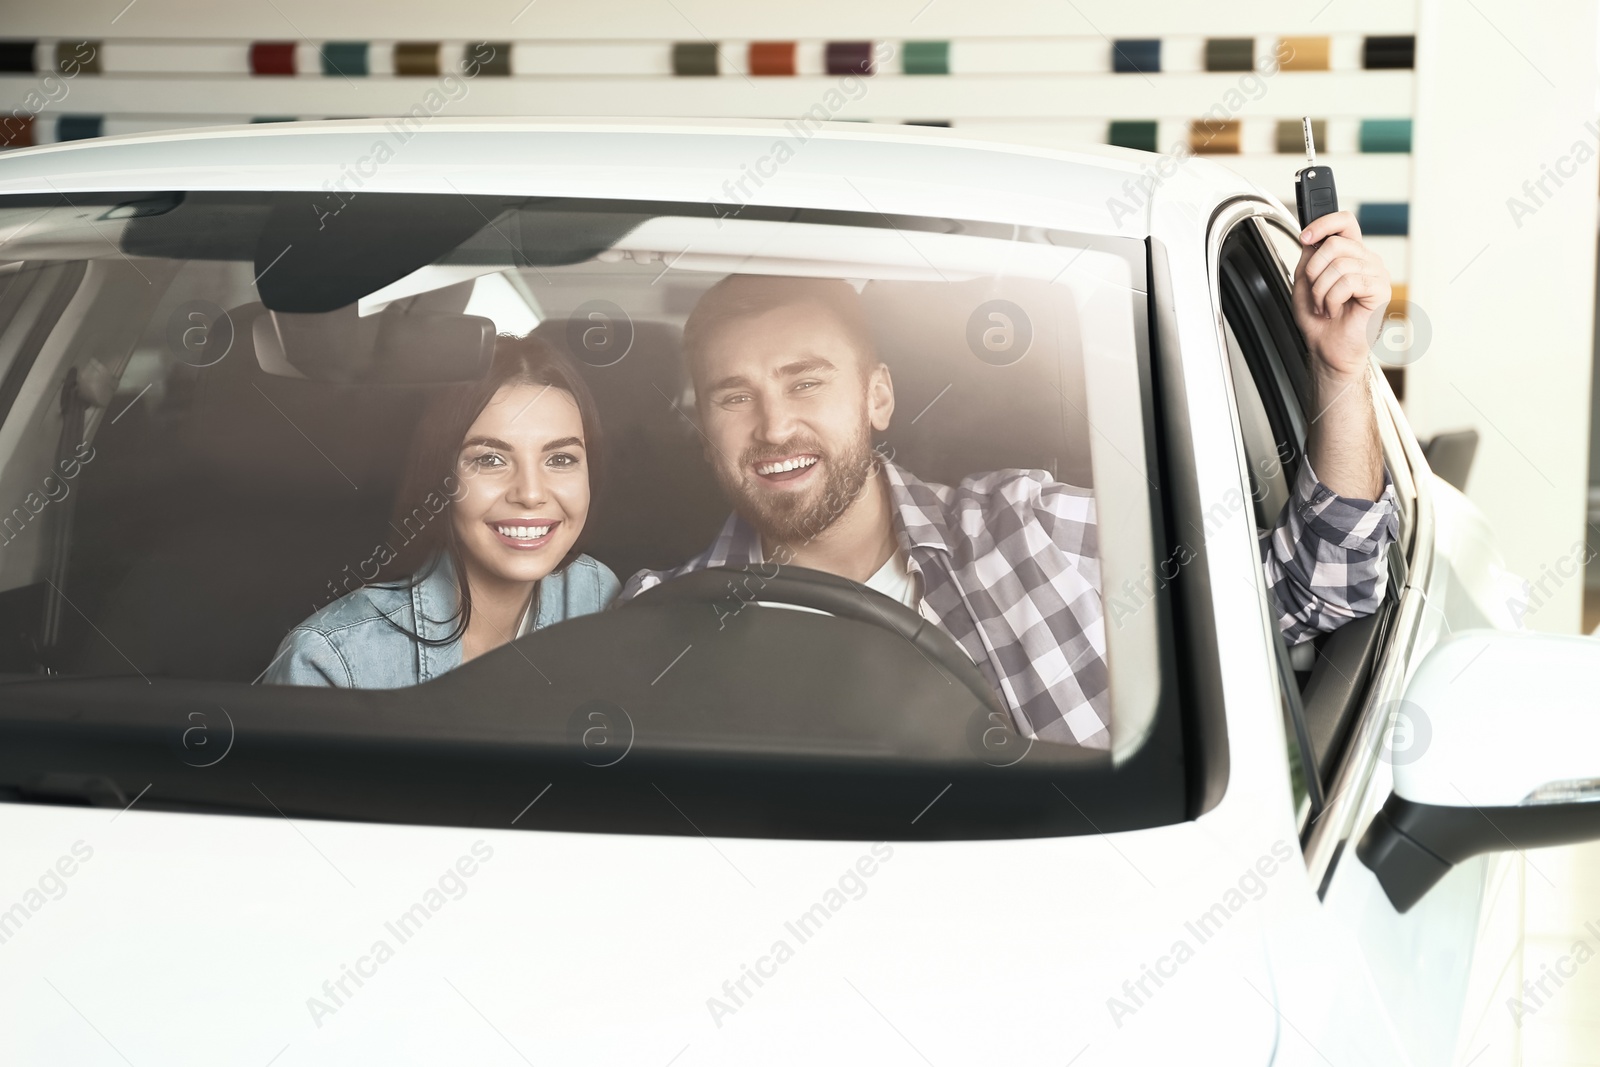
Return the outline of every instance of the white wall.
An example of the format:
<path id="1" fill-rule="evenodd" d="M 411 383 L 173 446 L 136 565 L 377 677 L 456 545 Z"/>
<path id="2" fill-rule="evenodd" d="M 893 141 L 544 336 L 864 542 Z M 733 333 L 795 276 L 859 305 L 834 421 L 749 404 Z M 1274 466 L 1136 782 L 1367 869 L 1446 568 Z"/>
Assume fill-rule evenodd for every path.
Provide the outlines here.
<path id="1" fill-rule="evenodd" d="M 1600 150 L 1596 104 L 1596 6 L 1593 0 L 1471 0 L 1422 0 L 1418 31 L 1417 122 L 1413 151 L 1416 190 L 1411 217 L 1411 300 L 1432 321 L 1432 345 L 1408 370 L 1407 412 L 1419 436 L 1472 425 L 1482 435 L 1467 493 L 1491 519 L 1511 567 L 1530 580 L 1555 567 L 1585 535 L 1590 379 L 1593 358 L 1596 233 L 1600 166 L 1592 156 L 1561 188 L 1547 180 L 1551 196 L 1518 226 L 1506 204 L 1514 196 L 1532 205 L 1522 187 L 1581 144 Z M 1582 574 L 1544 587 L 1553 594 L 1524 618 L 1534 629 L 1575 632 L 1581 615 Z"/>

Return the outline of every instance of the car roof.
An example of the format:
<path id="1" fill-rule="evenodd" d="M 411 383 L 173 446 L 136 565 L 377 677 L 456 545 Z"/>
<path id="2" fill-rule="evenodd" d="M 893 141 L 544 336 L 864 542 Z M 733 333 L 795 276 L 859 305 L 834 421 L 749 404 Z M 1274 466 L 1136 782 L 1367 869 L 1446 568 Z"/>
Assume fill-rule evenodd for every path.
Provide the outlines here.
<path id="1" fill-rule="evenodd" d="M 58 143 L 0 153 L 0 193 L 197 189 L 324 189 L 341 196 L 360 191 L 522 194 L 707 202 L 729 205 L 764 204 L 972 219 L 1143 239 L 1150 233 L 1148 189 L 1161 182 L 1160 171 L 1182 167 L 1184 180 L 1162 188 L 1162 196 L 1192 199 L 1198 208 L 1240 191 L 1261 193 L 1251 182 L 1208 159 L 1172 157 L 1100 144 L 1051 149 L 970 138 L 952 130 L 919 126 L 802 120 L 613 118 L 597 119 L 406 117 L 275 123 L 199 128 Z"/>

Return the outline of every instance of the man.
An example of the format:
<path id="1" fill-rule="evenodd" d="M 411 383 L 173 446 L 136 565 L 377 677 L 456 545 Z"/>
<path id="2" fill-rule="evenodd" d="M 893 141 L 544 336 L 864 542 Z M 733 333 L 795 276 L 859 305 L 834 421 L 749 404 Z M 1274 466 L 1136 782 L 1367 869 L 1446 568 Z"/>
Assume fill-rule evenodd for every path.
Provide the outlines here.
<path id="1" fill-rule="evenodd" d="M 706 455 L 735 510 L 708 551 L 669 573 L 641 571 L 623 588 L 623 600 L 679 574 L 712 566 L 789 563 L 841 575 L 900 601 L 938 624 L 964 648 L 1011 709 L 1019 732 L 1047 740 L 1104 748 L 1110 744 L 1103 604 L 1098 586 L 1096 513 L 1091 491 L 1057 482 L 1042 471 L 1005 470 L 967 477 L 955 488 L 922 481 L 872 450 L 871 434 L 888 430 L 895 403 L 889 370 L 877 360 L 858 297 L 843 281 L 734 275 L 708 290 L 686 322 L 683 342 L 694 383 Z M 1376 610 L 1387 582 L 1385 550 L 1399 532 L 1394 492 L 1382 461 L 1368 380 L 1368 321 L 1387 307 L 1391 287 L 1380 259 L 1363 245 L 1354 216 L 1338 211 L 1306 226 L 1293 289 L 1294 315 L 1308 343 L 1319 409 L 1293 495 L 1261 548 L 1282 630 L 1294 644 Z"/>

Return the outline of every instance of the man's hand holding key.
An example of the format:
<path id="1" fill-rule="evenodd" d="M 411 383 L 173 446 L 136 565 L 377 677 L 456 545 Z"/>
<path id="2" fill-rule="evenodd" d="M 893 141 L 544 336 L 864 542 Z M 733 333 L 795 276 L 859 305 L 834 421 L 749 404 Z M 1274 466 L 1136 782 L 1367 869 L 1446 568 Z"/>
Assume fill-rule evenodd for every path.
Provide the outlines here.
<path id="1" fill-rule="evenodd" d="M 1313 375 L 1317 383 L 1318 411 L 1312 423 L 1312 457 L 1322 481 L 1341 495 L 1373 500 L 1381 490 L 1381 455 L 1366 382 L 1371 344 L 1392 295 L 1390 277 L 1380 257 L 1363 243 L 1356 217 L 1346 210 L 1314 218 L 1301 232 L 1302 251 L 1294 273 L 1293 312 L 1310 350 Z"/>

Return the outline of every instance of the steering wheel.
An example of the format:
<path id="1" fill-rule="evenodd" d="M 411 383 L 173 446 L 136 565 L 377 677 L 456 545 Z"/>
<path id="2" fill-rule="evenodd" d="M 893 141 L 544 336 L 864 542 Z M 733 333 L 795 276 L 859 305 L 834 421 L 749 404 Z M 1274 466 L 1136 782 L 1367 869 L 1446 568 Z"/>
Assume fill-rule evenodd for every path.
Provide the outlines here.
<path id="1" fill-rule="evenodd" d="M 950 635 L 909 607 L 859 583 L 824 571 L 789 565 L 770 578 L 746 566 L 718 566 L 695 571 L 664 581 L 634 599 L 648 603 L 671 601 L 717 604 L 729 598 L 730 581 L 736 588 L 753 574 L 761 584 L 746 602 L 762 602 L 808 608 L 888 629 L 906 640 L 943 673 L 967 687 L 989 711 L 1010 717 L 1000 698 L 965 651 Z"/>

